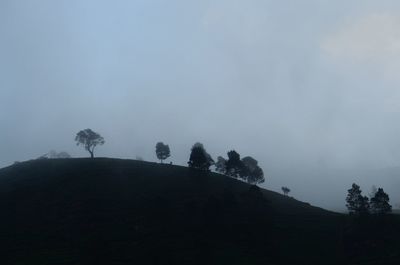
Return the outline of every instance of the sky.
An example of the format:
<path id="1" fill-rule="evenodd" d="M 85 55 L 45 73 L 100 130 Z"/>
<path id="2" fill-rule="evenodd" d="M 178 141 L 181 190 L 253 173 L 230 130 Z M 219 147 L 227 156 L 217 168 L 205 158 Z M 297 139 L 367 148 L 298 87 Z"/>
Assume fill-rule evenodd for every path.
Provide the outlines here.
<path id="1" fill-rule="evenodd" d="M 346 191 L 356 181 L 367 195 L 373 185 L 385 188 L 394 206 L 400 203 L 400 78 L 397 72 L 400 67 L 400 1 L 346 0 L 291 0 L 279 1 L 257 0 L 207 0 L 203 1 L 169 0 L 106 1 L 102 0 L 0 0 L 0 166 L 36 158 L 52 150 L 66 151 L 75 157 L 88 156 L 83 149 L 75 145 L 74 138 L 79 130 L 89 128 L 101 134 L 107 142 L 95 151 L 98 156 L 124 158 L 140 157 L 155 162 L 155 145 L 159 140 L 170 145 L 172 155 L 170 160 L 179 165 L 186 165 L 192 144 L 200 141 L 213 157 L 226 156 L 227 151 L 234 149 L 242 155 L 257 158 L 267 177 L 262 187 L 280 192 L 280 186 L 289 186 L 293 197 L 333 210 L 344 210 Z"/>

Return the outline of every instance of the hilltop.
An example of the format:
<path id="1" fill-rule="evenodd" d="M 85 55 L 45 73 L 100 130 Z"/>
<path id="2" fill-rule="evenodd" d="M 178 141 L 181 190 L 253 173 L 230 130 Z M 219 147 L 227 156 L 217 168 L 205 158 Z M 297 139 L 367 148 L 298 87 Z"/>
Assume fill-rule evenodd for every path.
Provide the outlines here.
<path id="1" fill-rule="evenodd" d="M 224 175 L 196 171 L 185 167 L 131 160 L 99 158 L 95 159 L 47 159 L 24 162 L 0 170 L 0 204 L 2 216 L 0 220 L 1 254 L 2 264 L 205 264 L 341 264 L 344 258 L 342 243 L 344 216 L 339 214 L 324 210 L 268 190 L 260 189 Z"/>

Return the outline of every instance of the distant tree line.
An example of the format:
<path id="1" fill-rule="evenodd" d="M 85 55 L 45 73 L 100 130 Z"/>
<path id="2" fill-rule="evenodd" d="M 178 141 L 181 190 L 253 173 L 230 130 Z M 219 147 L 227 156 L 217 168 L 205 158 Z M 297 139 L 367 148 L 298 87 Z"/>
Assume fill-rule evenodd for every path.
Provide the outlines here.
<path id="1" fill-rule="evenodd" d="M 235 178 L 240 179 L 250 184 L 259 184 L 265 181 L 264 173 L 257 160 L 252 157 L 248 156 L 241 159 L 240 154 L 233 150 L 227 152 L 227 159 L 221 156 L 217 157 L 217 162 L 215 162 L 209 153 L 205 149 L 203 144 L 197 142 L 192 146 L 188 164 L 189 168 L 204 171 L 210 171 L 210 166 L 215 166 L 216 172 Z M 389 197 L 382 188 L 374 188 L 370 198 L 363 196 L 360 188 L 355 182 L 349 190 L 346 199 L 346 205 L 350 214 L 363 215 L 371 213 L 380 215 L 392 212 L 392 207 L 389 203 Z M 82 145 L 89 153 L 91 158 L 94 158 L 94 151 L 96 147 L 105 143 L 104 137 L 90 129 L 85 129 L 78 132 L 75 138 L 77 145 Z M 156 145 L 156 155 L 161 164 L 165 160 L 171 156 L 169 145 L 159 142 Z M 290 189 L 284 186 L 282 191 L 286 197 L 289 193 Z M 68 157 L 63 153 L 58 154 L 52 152 L 51 157 L 60 156 Z"/>
<path id="2" fill-rule="evenodd" d="M 188 164 L 189 168 L 206 171 L 210 171 L 210 166 L 215 166 L 216 171 L 231 177 L 241 179 L 250 184 L 257 184 L 262 183 L 265 181 L 263 169 L 258 165 L 258 161 L 251 157 L 247 156 L 241 159 L 240 154 L 233 150 L 232 150 L 227 153 L 228 159 L 219 156 L 217 162 L 215 162 L 209 153 L 205 149 L 203 144 L 197 142 L 192 146 Z M 95 132 L 90 129 L 86 129 L 78 132 L 75 138 L 76 144 L 83 146 L 85 150 L 89 152 L 91 158 L 94 158 L 94 151 L 96 147 L 105 143 L 104 139 L 100 134 Z M 156 155 L 161 164 L 165 160 L 171 156 L 170 146 L 161 142 L 156 143 Z"/>
<path id="3" fill-rule="evenodd" d="M 245 157 L 241 159 L 239 154 L 234 150 L 232 150 L 227 153 L 228 159 L 226 159 L 221 156 L 217 157 L 217 162 L 214 161 L 211 156 L 207 152 L 204 147 L 201 143 L 197 143 L 193 145 L 188 163 L 189 167 L 202 170 L 209 171 L 210 166 L 214 165 L 217 172 L 234 178 L 238 178 L 251 184 L 256 184 L 263 183 L 265 180 L 263 171 L 258 165 L 258 161 L 253 158 L 249 156 Z"/>
<path id="4" fill-rule="evenodd" d="M 369 199 L 367 196 L 363 196 L 360 188 L 357 184 L 353 183 L 351 189 L 348 190 L 348 194 L 346 198 L 346 206 L 348 209 L 350 214 L 355 215 L 363 215 L 370 214 L 383 215 L 392 212 L 392 207 L 389 203 L 390 199 L 388 194 L 384 192 L 383 188 L 379 188 L 371 193 Z"/>

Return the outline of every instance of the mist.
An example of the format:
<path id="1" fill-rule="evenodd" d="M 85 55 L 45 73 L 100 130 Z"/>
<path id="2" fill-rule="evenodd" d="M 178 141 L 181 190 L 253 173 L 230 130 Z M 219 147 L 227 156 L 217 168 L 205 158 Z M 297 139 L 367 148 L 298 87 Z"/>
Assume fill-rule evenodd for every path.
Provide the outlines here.
<path id="1" fill-rule="evenodd" d="M 83 149 L 75 146 L 74 137 L 80 129 L 90 128 L 101 134 L 107 143 L 97 149 L 97 156 L 135 159 L 137 155 L 148 161 L 156 161 L 155 144 L 160 140 L 170 145 L 173 164 L 187 165 L 191 145 L 200 141 L 215 159 L 233 149 L 242 155 L 255 157 L 266 174 L 266 182 L 260 186 L 279 192 L 282 185 L 292 188 L 291 196 L 331 210 L 344 210 L 346 191 L 356 181 L 367 195 L 372 185 L 385 188 L 393 205 L 400 203 L 397 187 L 400 183 L 400 121 L 400 79 L 396 71 L 400 63 L 400 4 L 396 1 L 266 1 L 93 1 L 20 1 L 2 0 L 0 8 L 0 167 L 19 161 L 34 159 L 51 150 L 66 151 L 74 157 L 88 156 Z"/>

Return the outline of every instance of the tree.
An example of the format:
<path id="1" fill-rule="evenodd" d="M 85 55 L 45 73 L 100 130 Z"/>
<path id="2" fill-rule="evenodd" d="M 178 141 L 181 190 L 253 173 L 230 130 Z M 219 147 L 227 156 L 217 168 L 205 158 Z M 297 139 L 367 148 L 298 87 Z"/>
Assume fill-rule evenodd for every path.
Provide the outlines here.
<path id="1" fill-rule="evenodd" d="M 161 163 L 170 156 L 170 150 L 169 146 L 165 144 L 162 142 L 158 142 L 156 145 L 156 153 L 157 157 L 160 161 Z"/>
<path id="2" fill-rule="evenodd" d="M 289 196 L 287 195 L 289 194 L 291 190 L 287 187 L 284 186 L 281 188 L 285 196 Z"/>
<path id="3" fill-rule="evenodd" d="M 195 143 L 192 148 L 191 151 L 190 157 L 188 163 L 189 167 L 192 168 L 203 170 L 209 170 L 209 167 L 214 164 L 214 160 L 212 158 L 206 151 L 202 143 Z"/>
<path id="4" fill-rule="evenodd" d="M 78 132 L 75 138 L 75 142 L 76 141 L 78 146 L 81 145 L 90 153 L 91 158 L 94 158 L 94 151 L 95 147 L 99 145 L 103 145 L 105 142 L 104 138 L 99 134 L 95 132 L 90 129 L 86 129 L 79 132 Z"/>
<path id="5" fill-rule="evenodd" d="M 369 212 L 370 204 L 369 206 L 369 201 L 368 197 L 364 196 L 362 196 L 362 192 L 360 188 L 357 184 L 353 183 L 352 188 L 348 190 L 348 194 L 346 198 L 346 202 L 347 202 L 346 206 L 351 214 L 365 214 Z"/>
<path id="6" fill-rule="evenodd" d="M 228 157 L 228 159 L 226 162 L 226 174 L 232 177 L 238 178 L 241 175 L 244 168 L 244 164 L 243 163 L 240 159 L 240 155 L 234 150 L 232 150 L 227 153 Z"/>
<path id="7" fill-rule="evenodd" d="M 215 170 L 220 173 L 225 174 L 226 170 L 226 161 L 227 163 L 226 159 L 220 156 L 218 156 L 217 161 L 215 164 Z"/>
<path id="8" fill-rule="evenodd" d="M 378 188 L 377 192 L 375 193 L 374 197 L 371 198 L 371 209 L 373 213 L 382 215 L 388 213 L 390 213 L 392 209 L 392 207 L 389 203 L 389 199 L 390 201 L 388 194 L 384 192 L 385 191 L 381 188 Z"/>
<path id="9" fill-rule="evenodd" d="M 247 182 L 250 184 L 259 184 L 265 182 L 264 173 L 262 169 L 258 165 L 254 170 L 250 172 L 250 174 L 247 178 Z"/>
<path id="10" fill-rule="evenodd" d="M 247 182 L 251 184 L 257 184 L 265 182 L 263 170 L 258 166 L 258 161 L 253 158 L 249 156 L 242 158 L 240 167 L 242 167 L 239 173 L 241 178 Z"/>

